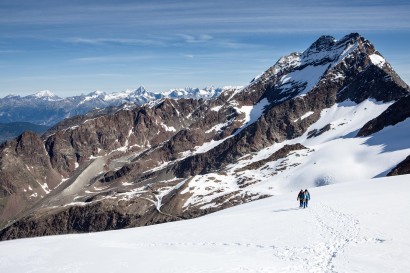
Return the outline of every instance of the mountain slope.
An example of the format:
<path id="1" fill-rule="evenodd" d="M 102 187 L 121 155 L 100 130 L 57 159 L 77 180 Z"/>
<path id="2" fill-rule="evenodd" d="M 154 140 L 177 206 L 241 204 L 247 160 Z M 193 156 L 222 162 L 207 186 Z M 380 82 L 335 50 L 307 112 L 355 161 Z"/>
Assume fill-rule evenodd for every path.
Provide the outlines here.
<path id="1" fill-rule="evenodd" d="M 322 36 L 303 53 L 293 53 L 283 58 L 243 89 L 225 89 L 218 97 L 207 100 L 181 99 L 164 99 L 141 106 L 128 105 L 69 119 L 49 130 L 41 139 L 27 136 L 34 143 L 44 142 L 43 149 L 37 153 L 49 161 L 46 165 L 40 160 L 32 160 L 29 165 L 17 152 L 11 161 L 7 156 L 19 143 L 7 143 L 0 148 L 0 155 L 11 170 L 27 166 L 26 170 L 42 168 L 51 175 L 36 175 L 31 190 L 11 179 L 11 173 L 6 173 L 1 219 L 5 227 L 0 233 L 0 239 L 104 230 L 147 225 L 195 217 L 240 204 L 306 187 L 310 187 L 384 176 L 410 154 L 408 118 L 392 126 L 383 126 L 381 131 L 357 138 L 357 132 L 370 121 L 378 117 L 409 94 L 409 89 L 370 42 L 355 32 L 336 41 L 332 36 Z M 18 197 L 27 203 L 11 202 Z M 49 185 L 47 191 L 40 185 Z M 11 216 L 10 211 L 20 213 Z"/>
<path id="2" fill-rule="evenodd" d="M 308 209 L 298 209 L 296 199 L 297 191 L 229 209 L 196 219 L 147 227 L 80 235 L 68 235 L 0 242 L 0 250 L 2 257 L 0 267 L 7 272 L 133 272 L 137 271 L 146 272 L 339 272 L 386 272 L 390 271 L 405 272 L 410 271 L 410 263 L 406 256 L 410 249 L 410 219 L 405 216 L 410 208 L 407 195 L 410 190 L 409 176 L 403 176 L 359 181 L 311 189 L 312 199 Z"/>

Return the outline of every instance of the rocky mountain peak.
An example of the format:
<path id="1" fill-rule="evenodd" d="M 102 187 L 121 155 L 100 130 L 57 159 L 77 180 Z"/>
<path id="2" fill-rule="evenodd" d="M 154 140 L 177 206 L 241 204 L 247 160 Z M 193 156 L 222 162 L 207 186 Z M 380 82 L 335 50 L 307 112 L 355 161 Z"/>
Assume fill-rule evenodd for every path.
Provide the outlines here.
<path id="1" fill-rule="evenodd" d="M 141 86 L 137 88 L 134 92 L 136 94 L 146 94 L 148 92 L 145 88 L 144 86 Z"/>
<path id="2" fill-rule="evenodd" d="M 310 92 L 319 85 L 321 81 L 329 80 L 339 84 L 347 84 L 350 76 L 365 71 L 373 64 L 379 68 L 386 69 L 385 73 L 395 74 L 389 65 L 384 66 L 387 63 L 370 42 L 357 33 L 351 33 L 338 40 L 332 36 L 326 35 L 322 36 L 311 45 L 303 52 L 294 52 L 286 56 L 281 57 L 274 65 L 262 74 L 252 80 L 250 84 L 239 92 L 235 93 L 235 100 L 243 104 L 254 104 L 266 96 L 270 102 L 279 103 L 286 101 L 298 96 L 303 96 Z M 395 81 L 401 81 L 399 77 L 393 77 Z M 369 95 L 367 94 L 359 97 L 363 98 Z"/>
<path id="3" fill-rule="evenodd" d="M 23 133 L 16 139 L 16 144 L 15 148 L 17 153 L 20 153 L 29 156 L 29 157 L 42 155 L 41 156 L 42 158 L 45 153 L 44 146 L 44 145 L 42 141 L 36 133 L 28 131 Z"/>
<path id="4" fill-rule="evenodd" d="M 332 36 L 327 35 L 323 35 L 312 44 L 307 50 L 307 52 L 315 52 L 326 51 L 330 49 L 331 47 L 335 45 L 337 40 Z"/>

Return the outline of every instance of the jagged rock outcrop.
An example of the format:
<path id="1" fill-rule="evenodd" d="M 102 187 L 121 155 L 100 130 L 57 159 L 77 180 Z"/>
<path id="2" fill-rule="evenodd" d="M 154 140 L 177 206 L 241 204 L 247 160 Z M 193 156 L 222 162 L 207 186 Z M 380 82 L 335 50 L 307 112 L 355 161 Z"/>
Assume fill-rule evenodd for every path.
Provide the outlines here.
<path id="1" fill-rule="evenodd" d="M 0 223 L 3 224 L 37 201 L 37 197 L 44 196 L 54 187 L 56 186 L 61 179 L 59 174 L 53 169 L 41 138 L 36 133 L 30 132 L 25 132 L 14 140 L 3 143 L 0 147 L 0 204 Z"/>
<path id="2" fill-rule="evenodd" d="M 365 124 L 360 130 L 357 135 L 361 137 L 368 136 L 377 132 L 388 126 L 396 125 L 397 123 L 401 122 L 410 117 L 410 95 L 405 96 L 407 97 L 403 97 L 394 103 L 385 111 L 380 115 L 374 119 Z"/>
<path id="3" fill-rule="evenodd" d="M 388 176 L 392 176 L 399 175 L 410 174 L 410 157 L 409 155 L 406 159 L 401 162 L 386 175 Z"/>
<path id="4" fill-rule="evenodd" d="M 138 199 L 130 202 L 122 201 L 118 202 L 109 200 L 103 200 L 97 203 L 91 203 L 84 206 L 71 206 L 67 208 L 61 208 L 49 211 L 45 210 L 39 215 L 34 215 L 26 217 L 23 221 L 18 221 L 14 223 L 7 229 L 0 232 L 0 238 L 4 238 L 11 239 L 61 234 L 85 232 L 91 232 L 116 229 L 126 228 L 166 222 L 176 220 L 173 217 L 161 214 L 152 205 L 149 201 Z"/>

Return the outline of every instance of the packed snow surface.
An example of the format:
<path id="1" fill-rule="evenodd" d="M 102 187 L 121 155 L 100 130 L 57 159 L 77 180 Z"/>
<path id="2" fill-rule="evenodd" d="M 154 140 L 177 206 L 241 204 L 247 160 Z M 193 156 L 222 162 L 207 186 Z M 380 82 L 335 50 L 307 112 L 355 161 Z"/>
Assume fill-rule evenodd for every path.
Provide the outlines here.
<path id="1" fill-rule="evenodd" d="M 390 272 L 410 272 L 410 260 L 406 258 L 410 250 L 410 218 L 406 217 L 410 208 L 408 197 L 410 190 L 409 175 L 358 181 L 310 189 L 311 199 L 308 209 L 299 209 L 296 199 L 297 191 L 246 204 L 196 219 L 145 227 L 114 231 L 76 235 L 68 235 L 16 240 L 0 242 L 0 267 L 3 272 L 92 272 L 153 272 L 157 273 L 166 272 L 190 273 L 195 272 Z"/>

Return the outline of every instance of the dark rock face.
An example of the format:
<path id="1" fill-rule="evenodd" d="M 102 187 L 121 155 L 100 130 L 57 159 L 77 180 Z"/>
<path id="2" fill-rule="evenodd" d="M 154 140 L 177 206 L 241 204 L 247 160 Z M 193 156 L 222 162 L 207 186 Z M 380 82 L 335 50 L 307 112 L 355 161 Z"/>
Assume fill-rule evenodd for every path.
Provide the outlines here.
<path id="1" fill-rule="evenodd" d="M 349 99 L 355 102 L 359 103 L 368 98 L 373 98 L 379 101 L 388 102 L 399 99 L 407 95 L 409 91 L 407 86 L 403 86 L 396 83 L 398 82 L 392 79 L 396 75 L 392 75 L 391 69 L 385 69 L 383 70 L 376 66 L 370 66 L 348 85 L 348 86 L 338 93 L 338 101 L 344 101 Z"/>
<path id="2" fill-rule="evenodd" d="M 395 125 L 400 122 L 401 122 L 410 117 L 410 95 L 405 96 L 407 97 L 403 97 L 390 106 L 387 110 L 382 113 L 381 115 L 365 124 L 360 130 L 357 135 L 358 137 L 368 136 L 377 132 L 388 126 Z"/>
<path id="3" fill-rule="evenodd" d="M 400 163 L 387 174 L 387 176 L 392 176 L 399 175 L 410 174 L 410 156 L 408 156 L 405 160 Z"/>
<path id="4" fill-rule="evenodd" d="M 0 203 L 1 221 L 7 221 L 15 218 L 18 214 L 36 203 L 61 182 L 64 177 L 69 177 L 75 173 L 78 166 L 88 163 L 90 158 L 108 153 L 107 164 L 121 153 L 134 153 L 147 150 L 138 157 L 134 165 L 126 166 L 117 171 L 108 170 L 103 176 L 102 181 L 106 183 L 123 177 L 129 173 L 139 173 L 143 170 L 147 170 L 160 164 L 164 161 L 175 160 L 179 154 L 196 146 L 200 146 L 205 139 L 211 140 L 212 135 L 206 136 L 203 131 L 211 128 L 216 124 L 226 122 L 227 115 L 210 110 L 203 100 L 183 99 L 176 101 L 166 99 L 152 107 L 139 107 L 129 110 L 118 109 L 111 114 L 103 115 L 99 113 L 81 117 L 75 117 L 56 126 L 45 133 L 42 139 L 33 133 L 25 133 L 17 139 L 3 144 L 0 149 L 0 159 L 3 167 L 0 173 L 0 191 L 2 199 Z M 237 114 L 233 108 L 228 108 L 227 113 Z M 157 147 L 152 151 L 148 151 L 151 147 Z M 124 146 L 124 150 L 115 152 Z M 206 112 L 211 114 L 204 117 Z M 193 128 L 188 130 L 183 128 Z"/>
<path id="5" fill-rule="evenodd" d="M 1 194 L 0 199 L 0 224 L 5 221 L 16 215 L 28 206 L 36 202 L 36 196 L 45 195 L 47 190 L 58 183 L 59 177 L 58 173 L 52 169 L 49 158 L 44 148 L 43 142 L 38 135 L 32 132 L 25 132 L 14 140 L 3 143 L 0 147 L 0 190 Z"/>
<path id="6" fill-rule="evenodd" d="M 358 103 L 369 98 L 385 102 L 397 100 L 391 107 L 363 130 L 370 132 L 387 124 L 404 120 L 408 115 L 407 110 L 409 89 L 394 72 L 388 63 L 381 65 L 373 65 L 370 55 L 378 53 L 370 42 L 354 33 L 338 41 L 329 36 L 322 36 L 303 53 L 294 53 L 282 58 L 273 66 L 243 89 L 225 90 L 219 97 L 208 100 L 181 99 L 177 100 L 164 99 L 150 105 L 115 107 L 68 119 L 50 129 L 41 139 L 34 135 L 26 134 L 0 147 L 1 179 L 0 194 L 4 224 L 13 219 L 0 233 L 0 240 L 55 234 L 97 231 L 140 226 L 195 217 L 239 204 L 266 197 L 265 193 L 259 194 L 245 190 L 256 182 L 248 177 L 241 177 L 232 191 L 217 190 L 217 194 L 205 194 L 199 197 L 209 200 L 212 206 L 203 206 L 190 200 L 196 188 L 189 183 L 210 182 L 222 184 L 229 166 L 248 156 L 274 144 L 293 139 L 307 133 L 308 128 L 320 119 L 321 111 L 347 99 Z M 284 159 L 300 150 L 307 148 L 300 144 L 287 145 L 264 159 L 246 165 L 237 172 L 257 169 L 268 162 Z M 26 185 L 37 190 L 37 196 L 46 185 L 51 194 L 34 200 Z M 308 133 L 308 137 L 315 137 L 330 131 L 333 127 L 329 124 Z M 324 71 L 320 76 L 301 79 L 297 76 L 306 71 Z M 20 214 L 16 217 L 15 203 L 23 204 L 18 207 Z"/>
<path id="7" fill-rule="evenodd" d="M 331 129 L 331 125 L 329 124 L 327 124 L 327 125 L 320 129 L 315 129 L 309 132 L 308 133 L 307 139 L 308 137 L 308 139 L 314 137 L 316 137 Z"/>
<path id="8" fill-rule="evenodd" d="M 130 203 L 120 202 L 118 204 L 107 201 L 103 201 L 83 206 L 74 206 L 64 209 L 64 208 L 49 212 L 43 210 L 41 215 L 29 216 L 21 220 L 14 223 L 6 229 L 0 232 L 0 240 L 32 237 L 61 234 L 85 232 L 92 232 L 133 227 L 166 222 L 174 220 L 172 217 L 158 213 L 155 209 L 149 202 L 142 200 L 137 200 Z"/>

